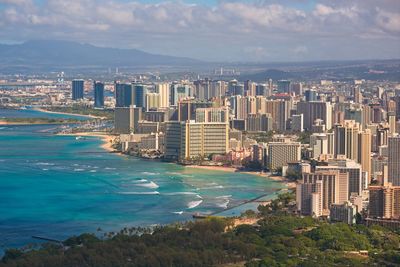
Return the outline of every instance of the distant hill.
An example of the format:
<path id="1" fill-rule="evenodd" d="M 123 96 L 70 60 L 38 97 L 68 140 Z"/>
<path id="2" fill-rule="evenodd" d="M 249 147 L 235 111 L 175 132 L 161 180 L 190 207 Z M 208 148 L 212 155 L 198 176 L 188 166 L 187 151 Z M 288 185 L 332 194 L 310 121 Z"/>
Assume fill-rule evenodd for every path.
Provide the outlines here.
<path id="1" fill-rule="evenodd" d="M 128 67 L 164 65 L 170 66 L 179 65 L 189 65 L 201 63 L 200 61 L 188 58 L 153 54 L 134 49 L 127 49 L 107 48 L 99 47 L 88 44 L 84 44 L 68 41 L 61 41 L 35 40 L 19 44 L 8 45 L 4 44 L 0 44 L 0 64 L 9 68 L 16 67 L 38 68 L 49 67 L 66 67 L 70 66 L 81 67 Z"/>
<path id="2" fill-rule="evenodd" d="M 275 80 L 288 79 L 293 79 L 297 78 L 297 76 L 290 72 L 283 71 L 274 69 L 269 69 L 264 71 L 250 74 L 245 74 L 241 75 L 239 79 L 242 81 L 249 80 L 257 82 L 264 82 L 269 79 Z"/>

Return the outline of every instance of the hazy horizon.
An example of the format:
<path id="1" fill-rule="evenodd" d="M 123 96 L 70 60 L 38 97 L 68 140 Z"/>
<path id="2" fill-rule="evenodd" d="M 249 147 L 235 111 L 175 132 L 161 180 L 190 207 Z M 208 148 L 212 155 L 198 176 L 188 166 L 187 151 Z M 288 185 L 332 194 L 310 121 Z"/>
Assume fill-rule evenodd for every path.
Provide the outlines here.
<path id="1" fill-rule="evenodd" d="M 164 54 L 148 51 L 146 49 L 115 47 L 107 45 L 104 46 L 91 43 L 75 41 L 58 39 L 47 39 L 31 39 L 19 42 L 12 42 L 0 43 L 0 45 L 21 45 L 26 43 L 39 41 L 42 42 L 70 42 L 76 44 L 93 46 L 98 48 L 115 49 L 128 50 L 135 49 L 142 52 L 148 53 L 153 55 L 181 57 L 197 60 L 201 62 L 213 64 L 256 64 L 254 65 L 261 64 L 259 65 L 268 64 L 279 64 L 302 63 L 315 63 L 322 62 L 320 63 L 329 62 L 346 62 L 381 61 L 400 60 L 400 56 L 391 58 L 374 58 L 352 59 L 343 59 L 339 58 L 331 59 L 317 59 L 311 60 L 307 59 L 291 60 L 280 60 L 271 61 L 265 60 L 261 61 L 253 60 L 255 61 L 233 60 L 218 61 L 216 60 L 206 60 L 206 59 L 167 54 Z"/>
<path id="2" fill-rule="evenodd" d="M 53 40 L 63 40 L 91 44 L 96 46 L 128 49 L 133 48 L 155 54 L 187 57 L 212 62 L 295 62 L 345 60 L 400 59 L 400 1 L 394 0 L 375 1 L 371 0 L 334 1 L 320 0 L 279 1 L 275 0 L 257 1 L 219 1 L 207 0 L 197 4 L 192 1 L 144 1 L 114 0 L 110 1 L 80 0 L 63 1 L 59 0 L 0 0 L 0 43 L 20 43 L 30 40 L 44 39 Z"/>

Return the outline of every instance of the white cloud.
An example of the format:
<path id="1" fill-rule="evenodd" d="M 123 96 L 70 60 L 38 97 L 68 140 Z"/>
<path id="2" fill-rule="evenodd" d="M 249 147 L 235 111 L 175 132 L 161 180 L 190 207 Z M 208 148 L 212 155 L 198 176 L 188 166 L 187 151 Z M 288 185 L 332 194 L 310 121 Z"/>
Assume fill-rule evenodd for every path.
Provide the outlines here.
<path id="1" fill-rule="evenodd" d="M 327 58 L 342 58 L 347 56 L 345 47 L 335 52 L 335 46 L 343 44 L 358 46 L 376 45 L 388 39 L 392 41 L 386 43 L 385 55 L 378 51 L 370 51 L 378 56 L 390 57 L 389 53 L 394 53 L 393 57 L 400 57 L 400 51 L 394 46 L 400 39 L 400 0 L 338 0 L 334 1 L 320 0 L 315 4 L 306 0 L 293 1 L 285 0 L 270 0 L 249 2 L 229 1 L 222 1 L 213 6 L 187 4 L 181 1 L 175 1 L 150 4 L 112 0 L 48 0 L 39 5 L 30 0 L 0 0 L 3 7 L 0 11 L 0 39 L 22 41 L 28 39 L 46 38 L 69 39 L 101 45 L 124 47 L 141 47 L 153 52 L 178 54 L 209 59 L 231 59 L 238 60 L 248 58 L 251 53 L 256 60 L 275 59 L 289 60 L 292 56 L 308 58 L 314 55 L 323 55 Z M 358 51 L 349 47 L 347 51 Z"/>
<path id="2" fill-rule="evenodd" d="M 385 31 L 391 32 L 399 34 L 400 32 L 400 14 L 386 11 L 383 11 L 379 9 L 377 11 L 376 22 L 379 27 Z"/>

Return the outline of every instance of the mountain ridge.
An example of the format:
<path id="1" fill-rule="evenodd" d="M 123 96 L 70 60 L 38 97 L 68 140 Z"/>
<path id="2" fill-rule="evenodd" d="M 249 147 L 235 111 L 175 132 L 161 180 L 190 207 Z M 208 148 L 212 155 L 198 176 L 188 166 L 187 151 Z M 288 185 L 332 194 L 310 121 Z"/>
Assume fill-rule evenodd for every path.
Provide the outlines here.
<path id="1" fill-rule="evenodd" d="M 0 57 L 1 63 L 10 66 L 32 65 L 32 64 L 44 66 L 85 66 L 108 67 L 130 67 L 152 65 L 188 65 L 201 63 L 201 61 L 189 58 L 154 54 L 135 49 L 124 49 L 118 48 L 100 47 L 89 44 L 83 44 L 71 41 L 55 40 L 31 40 L 20 44 L 0 44 Z"/>

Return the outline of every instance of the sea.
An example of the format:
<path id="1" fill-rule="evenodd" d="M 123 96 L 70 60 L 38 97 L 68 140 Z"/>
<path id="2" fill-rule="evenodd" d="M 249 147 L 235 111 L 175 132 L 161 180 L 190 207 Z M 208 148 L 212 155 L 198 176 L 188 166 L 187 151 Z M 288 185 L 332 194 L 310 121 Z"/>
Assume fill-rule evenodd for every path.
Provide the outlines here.
<path id="1" fill-rule="evenodd" d="M 52 134 L 59 126 L 51 125 L 30 125 L 26 126 L 0 125 L 0 255 L 7 248 L 21 247 L 41 242 L 31 237 L 36 236 L 61 240 L 87 232 L 101 236 L 110 231 L 118 231 L 124 227 L 161 225 L 191 220 L 194 213 L 212 213 L 225 216 L 236 216 L 248 209 L 256 209 L 259 204 L 254 202 L 240 205 L 251 199 L 264 195 L 263 200 L 271 199 L 285 186 L 281 183 L 254 175 L 189 168 L 175 164 L 137 158 L 110 153 L 101 148 L 102 141 L 96 137 L 87 137 L 78 140 L 73 136 L 61 136 Z M 30 117 L 71 118 L 86 119 L 85 117 L 46 113 L 33 110 L 12 110 L 0 109 L 0 117 Z"/>

